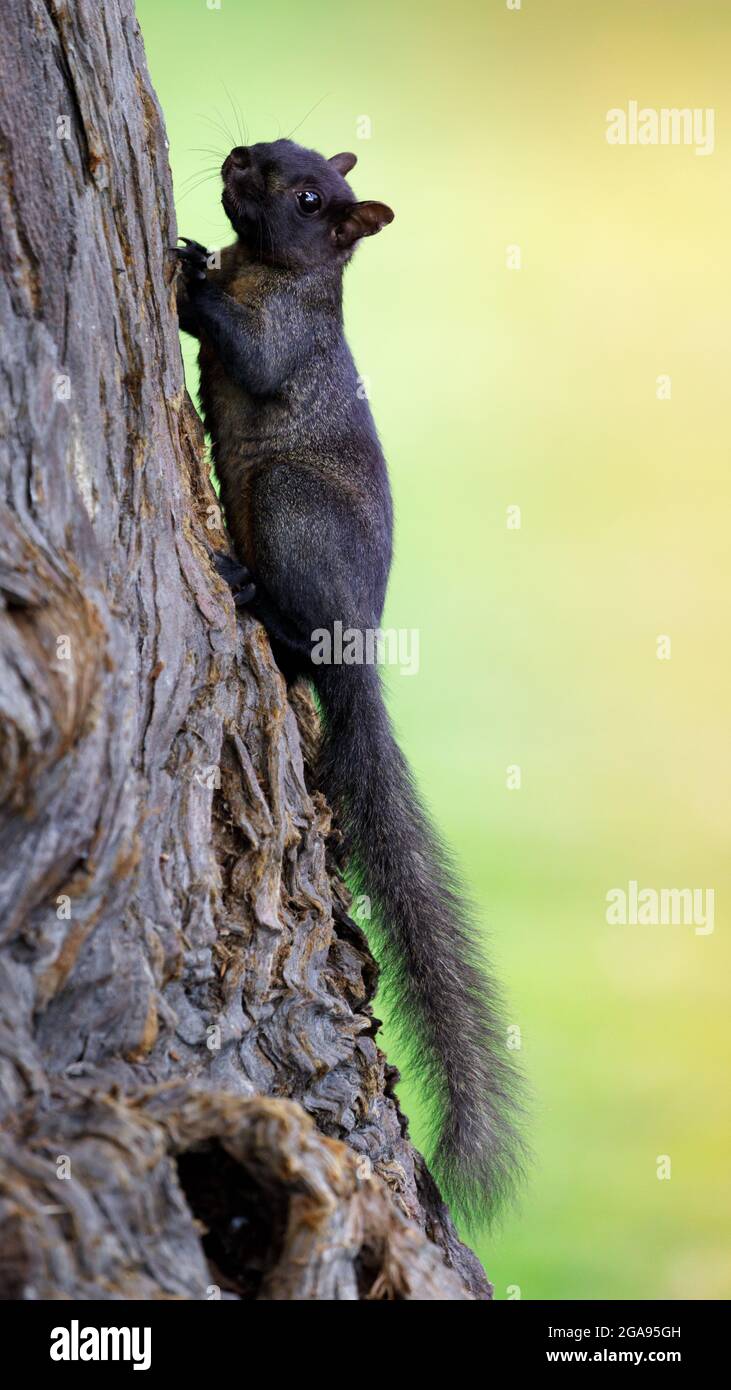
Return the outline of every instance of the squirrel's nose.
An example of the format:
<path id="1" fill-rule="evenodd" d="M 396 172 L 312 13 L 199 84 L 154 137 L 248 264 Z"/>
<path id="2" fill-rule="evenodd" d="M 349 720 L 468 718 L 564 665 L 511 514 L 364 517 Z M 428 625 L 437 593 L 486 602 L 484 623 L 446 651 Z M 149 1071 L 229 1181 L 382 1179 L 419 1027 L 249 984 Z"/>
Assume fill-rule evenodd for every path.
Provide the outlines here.
<path id="1" fill-rule="evenodd" d="M 251 163 L 251 157 L 249 149 L 243 146 L 233 148 L 230 153 L 229 158 L 234 168 L 239 169 L 245 169 L 249 167 Z"/>

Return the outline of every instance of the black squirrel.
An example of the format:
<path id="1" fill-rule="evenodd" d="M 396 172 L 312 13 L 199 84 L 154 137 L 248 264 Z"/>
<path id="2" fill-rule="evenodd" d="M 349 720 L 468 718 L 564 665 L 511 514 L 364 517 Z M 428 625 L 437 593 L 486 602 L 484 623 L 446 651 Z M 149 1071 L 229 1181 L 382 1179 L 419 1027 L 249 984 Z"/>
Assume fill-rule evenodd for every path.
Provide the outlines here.
<path id="1" fill-rule="evenodd" d="M 206 248 L 183 238 L 178 298 L 181 328 L 200 339 L 200 395 L 228 525 L 241 566 L 226 571 L 241 601 L 267 628 L 277 662 L 289 682 L 306 676 L 313 682 L 324 711 L 326 726 L 318 781 L 335 812 L 357 887 L 372 899 L 381 960 L 406 1049 L 440 1115 L 430 1161 L 449 1199 L 469 1221 L 488 1216 L 513 1185 L 522 1163 L 517 1130 L 519 1080 L 509 1052 L 496 989 L 482 974 L 475 937 L 449 858 L 419 801 L 408 766 L 394 739 L 375 664 L 314 664 L 313 635 L 336 625 L 370 634 L 379 629 L 392 555 L 392 505 L 386 466 L 369 406 L 343 332 L 342 273 L 360 239 L 378 233 L 394 216 L 381 201 L 357 201 L 346 179 L 357 156 L 341 153 L 328 159 L 287 139 L 234 148 L 222 164 L 223 206 L 237 236 L 213 269 Z"/>

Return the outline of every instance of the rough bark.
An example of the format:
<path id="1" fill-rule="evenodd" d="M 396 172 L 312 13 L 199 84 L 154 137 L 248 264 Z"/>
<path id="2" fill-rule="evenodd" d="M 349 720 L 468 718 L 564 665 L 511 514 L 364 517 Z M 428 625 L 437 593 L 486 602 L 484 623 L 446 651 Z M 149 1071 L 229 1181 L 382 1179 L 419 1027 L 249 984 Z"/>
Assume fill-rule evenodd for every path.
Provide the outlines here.
<path id="1" fill-rule="evenodd" d="M 261 627 L 237 613 L 209 558 L 227 539 L 204 463 L 200 425 L 184 390 L 173 290 L 174 213 L 163 123 L 147 72 L 140 33 L 129 0 L 30 0 L 5 14 L 2 51 L 0 231 L 3 261 L 0 403 L 4 419 L 0 503 L 0 1085 L 0 1296 L 15 1298 L 206 1298 L 216 1294 L 245 1299 L 464 1299 L 490 1296 L 477 1260 L 462 1244 L 399 1114 L 371 1011 L 376 969 L 334 866 L 329 811 L 311 783 L 306 747 L 317 737 L 317 718 L 305 692 L 291 705 Z"/>

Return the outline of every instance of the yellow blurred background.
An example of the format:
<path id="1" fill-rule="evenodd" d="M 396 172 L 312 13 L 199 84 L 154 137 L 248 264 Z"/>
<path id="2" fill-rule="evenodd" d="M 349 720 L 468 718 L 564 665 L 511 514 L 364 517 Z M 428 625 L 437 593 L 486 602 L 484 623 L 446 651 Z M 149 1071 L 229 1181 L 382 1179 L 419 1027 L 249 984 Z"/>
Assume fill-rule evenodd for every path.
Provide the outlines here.
<path id="1" fill-rule="evenodd" d="M 149 64 L 167 122 L 181 231 L 215 248 L 231 240 L 216 177 L 197 183 L 244 134 L 252 142 L 289 134 L 324 153 L 353 148 L 360 160 L 350 180 L 360 197 L 383 199 L 397 210 L 394 224 L 361 248 L 347 275 L 346 324 L 390 463 L 397 513 L 397 549 L 385 624 L 420 630 L 420 672 L 412 679 L 390 672 L 390 698 L 401 740 L 478 904 L 534 1094 L 532 1176 L 518 1207 L 476 1243 L 500 1298 L 728 1298 L 731 1294 L 729 1183 L 729 695 L 729 336 L 731 332 L 729 4 L 670 0 L 525 0 L 518 10 L 484 0 L 342 6 L 329 1 L 137 0 Z M 632 881 L 641 886 L 715 889 L 715 931 L 701 936 L 690 925 L 608 926 L 605 894 Z M 633 100 L 643 107 L 713 109 L 716 147 L 705 157 L 688 145 L 609 146 L 606 113 Z M 405 1079 L 401 1094 L 420 1138 L 420 1102 Z M 189 386 L 195 392 L 194 346 L 184 345 Z M 671 1179 L 656 1176 L 663 1155 L 671 1159 Z M 518 766 L 521 786 L 510 790 L 507 768 Z M 510 507 L 520 507 L 520 528 L 507 526 Z M 657 657 L 662 636 L 670 638 L 670 659 Z"/>

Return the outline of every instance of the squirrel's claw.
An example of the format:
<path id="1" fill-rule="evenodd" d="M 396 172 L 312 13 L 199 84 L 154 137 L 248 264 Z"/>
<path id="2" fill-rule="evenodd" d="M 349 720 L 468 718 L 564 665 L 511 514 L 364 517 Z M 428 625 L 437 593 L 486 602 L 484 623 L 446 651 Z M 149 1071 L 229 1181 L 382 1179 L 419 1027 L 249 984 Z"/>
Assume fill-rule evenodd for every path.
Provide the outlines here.
<path id="1" fill-rule="evenodd" d="M 209 255 L 208 249 L 196 241 L 179 234 L 178 240 L 183 242 L 188 250 L 192 252 L 197 253 L 201 256 L 207 259 Z M 180 254 L 186 254 L 181 251 Z"/>

